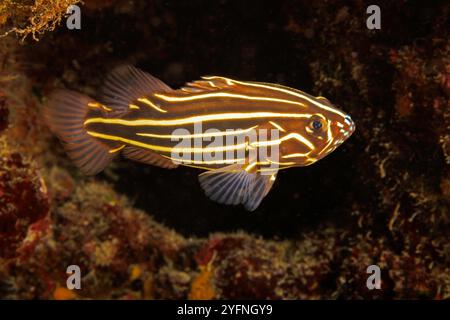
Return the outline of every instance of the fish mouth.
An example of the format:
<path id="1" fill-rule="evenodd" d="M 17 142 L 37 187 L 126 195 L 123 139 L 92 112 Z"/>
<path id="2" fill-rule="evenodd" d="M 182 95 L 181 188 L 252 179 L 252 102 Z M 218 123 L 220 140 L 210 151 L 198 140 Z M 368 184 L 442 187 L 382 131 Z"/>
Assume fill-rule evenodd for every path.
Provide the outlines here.
<path id="1" fill-rule="evenodd" d="M 330 154 L 352 135 L 356 128 L 355 124 L 349 115 L 344 118 L 344 123 L 345 123 L 342 127 L 342 125 L 338 126 L 338 131 L 336 135 L 323 151 L 318 154 L 320 154 L 324 156 Z"/>
<path id="2" fill-rule="evenodd" d="M 354 132 L 356 128 L 354 121 L 352 120 L 350 116 L 345 116 L 344 121 L 345 125 L 340 127 L 338 132 L 338 136 L 340 137 L 337 137 L 332 145 L 338 145 L 340 144 L 351 136 Z"/>
<path id="3" fill-rule="evenodd" d="M 350 116 L 346 116 L 344 119 L 344 123 L 345 122 L 347 126 L 346 130 L 347 132 L 347 137 L 351 136 L 352 135 L 356 128 L 354 121 L 352 120 Z"/>

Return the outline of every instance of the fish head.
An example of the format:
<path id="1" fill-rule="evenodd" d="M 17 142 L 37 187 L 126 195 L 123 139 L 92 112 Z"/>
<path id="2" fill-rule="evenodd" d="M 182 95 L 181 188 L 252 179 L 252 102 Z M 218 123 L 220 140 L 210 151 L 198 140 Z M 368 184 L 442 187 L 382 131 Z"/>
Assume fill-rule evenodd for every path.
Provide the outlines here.
<path id="1" fill-rule="evenodd" d="M 282 157 L 287 160 L 295 162 L 297 166 L 307 166 L 323 158 L 332 152 L 353 134 L 355 130 L 355 124 L 349 115 L 332 105 L 329 101 L 324 98 L 316 98 L 317 104 L 309 104 L 309 109 L 308 116 L 302 119 L 295 119 L 295 129 L 291 126 L 290 134 L 294 139 L 288 139 Z"/>

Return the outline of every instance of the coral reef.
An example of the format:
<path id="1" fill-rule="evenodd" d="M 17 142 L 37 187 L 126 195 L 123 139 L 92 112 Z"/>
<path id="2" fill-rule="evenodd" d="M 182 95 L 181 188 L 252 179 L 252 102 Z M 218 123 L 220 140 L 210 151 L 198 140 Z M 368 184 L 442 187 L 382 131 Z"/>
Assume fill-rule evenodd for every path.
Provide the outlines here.
<path id="1" fill-rule="evenodd" d="M 79 1 L 53 0 L 43 7 L 42 1 L 4 1 L 0 5 L 0 33 L 8 34 L 0 39 L 0 298 L 25 299 L 229 299 L 240 298 L 267 299 L 450 299 L 450 168 L 450 6 L 444 3 L 426 4 L 382 1 L 382 30 L 366 30 L 366 5 L 360 1 L 345 5 L 340 1 L 260 3 L 256 1 L 209 3 L 200 1 L 175 3 L 158 1 L 84 1 L 82 30 L 72 31 L 60 26 L 68 5 Z M 190 169 L 167 171 L 117 159 L 101 176 L 84 177 L 75 169 L 41 119 L 40 112 L 51 90 L 65 86 L 95 96 L 106 72 L 119 63 L 136 64 L 154 73 L 174 87 L 205 74 L 219 74 L 245 79 L 284 83 L 331 99 L 352 115 L 358 128 L 353 137 L 334 154 L 314 166 L 280 173 L 278 183 L 257 212 L 253 213 L 212 203 L 203 196 L 196 179 L 197 171 Z M 82 270 L 82 290 L 67 290 L 67 266 L 77 264 Z M 366 267 L 375 264 L 382 269 L 382 290 L 368 290 Z M 204 5 L 202 14 L 197 13 L 199 4 Z"/>
<path id="2" fill-rule="evenodd" d="M 23 289 L 34 288 L 21 293 L 24 298 L 62 298 L 66 296 L 65 285 L 67 263 L 80 265 L 81 270 L 90 270 L 83 275 L 83 293 L 76 293 L 79 298 L 88 297 L 125 298 L 130 295 L 152 297 L 153 293 L 149 281 L 153 282 L 153 276 L 163 268 L 164 262 L 179 252 L 184 245 L 181 237 L 157 224 L 140 211 L 125 208 L 124 201 L 106 185 L 91 182 L 78 187 L 67 201 L 53 209 L 51 217 L 42 220 L 29 230 L 27 238 L 17 250 L 19 257 L 15 260 L 8 263 L 7 269 L 17 275 L 14 281 L 16 286 Z M 36 278 L 30 280 L 26 270 L 36 270 Z"/>
<path id="3" fill-rule="evenodd" d="M 9 112 L 5 105 L 5 98 L 4 96 L 0 96 L 0 132 L 7 128 L 8 118 Z"/>

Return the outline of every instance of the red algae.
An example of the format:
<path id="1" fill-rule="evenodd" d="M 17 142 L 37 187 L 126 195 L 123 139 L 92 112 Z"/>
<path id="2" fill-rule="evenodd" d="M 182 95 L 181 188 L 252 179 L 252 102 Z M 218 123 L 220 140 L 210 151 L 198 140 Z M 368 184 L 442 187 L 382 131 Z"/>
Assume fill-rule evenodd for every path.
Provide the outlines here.
<path id="1" fill-rule="evenodd" d="M 0 158 L 0 257 L 7 258 L 13 257 L 17 254 L 16 249 L 24 239 L 33 224 L 46 216 L 49 211 L 49 204 L 44 180 L 39 176 L 37 172 L 21 154 L 13 152 L 8 152 L 9 147 L 4 140 L 0 140 L 1 147 Z"/>

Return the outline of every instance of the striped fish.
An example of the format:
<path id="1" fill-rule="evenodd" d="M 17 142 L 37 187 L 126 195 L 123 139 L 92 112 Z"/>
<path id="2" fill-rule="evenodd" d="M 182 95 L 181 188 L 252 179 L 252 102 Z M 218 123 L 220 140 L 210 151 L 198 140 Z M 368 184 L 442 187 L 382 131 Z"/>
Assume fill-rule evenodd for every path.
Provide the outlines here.
<path id="1" fill-rule="evenodd" d="M 301 91 L 276 84 L 240 81 L 218 76 L 205 76 L 200 80 L 188 83 L 180 89 L 174 90 L 158 79 L 131 66 L 123 66 L 112 72 L 107 78 L 98 101 L 74 91 L 60 90 L 52 93 L 43 112 L 50 128 L 61 140 L 70 158 L 87 175 L 99 173 L 119 153 L 129 159 L 169 169 L 182 165 L 190 166 L 207 170 L 199 175 L 199 181 L 207 196 L 220 203 L 237 205 L 242 203 L 247 210 L 254 211 L 272 187 L 278 170 L 298 166 L 307 166 L 328 155 L 354 132 L 355 126 L 349 115 L 336 108 L 325 98 L 312 96 Z"/>

